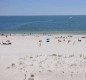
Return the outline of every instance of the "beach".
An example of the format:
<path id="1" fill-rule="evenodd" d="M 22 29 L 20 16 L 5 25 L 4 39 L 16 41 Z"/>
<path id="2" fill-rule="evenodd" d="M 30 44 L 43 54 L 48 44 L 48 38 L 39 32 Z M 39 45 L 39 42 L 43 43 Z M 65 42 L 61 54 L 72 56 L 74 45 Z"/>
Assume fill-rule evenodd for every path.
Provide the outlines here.
<path id="1" fill-rule="evenodd" d="M 30 35 L 26 34 L 9 34 L 5 35 L 1 35 L 0 38 L 0 80 L 86 80 L 86 35 L 81 34 L 28 34 Z"/>

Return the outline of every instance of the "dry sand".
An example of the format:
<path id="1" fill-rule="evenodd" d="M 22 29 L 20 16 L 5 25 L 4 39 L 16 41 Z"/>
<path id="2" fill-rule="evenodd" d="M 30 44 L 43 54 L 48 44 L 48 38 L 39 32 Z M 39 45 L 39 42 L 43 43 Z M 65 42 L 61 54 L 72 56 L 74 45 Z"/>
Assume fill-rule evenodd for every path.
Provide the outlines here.
<path id="1" fill-rule="evenodd" d="M 10 36 L 4 37 L 6 36 L 0 36 L 0 80 L 86 80 L 86 35 L 72 35 L 64 34 L 60 35 L 62 34 L 57 34 L 55 35 L 24 35 L 26 36 L 22 35 Z M 2 43 L 9 43 L 6 41 L 9 41 L 13 44 L 7 45 Z M 50 41 L 51 42 L 46 42 L 46 41 Z M 49 38 L 48 39 L 48 40 L 45 39 Z"/>

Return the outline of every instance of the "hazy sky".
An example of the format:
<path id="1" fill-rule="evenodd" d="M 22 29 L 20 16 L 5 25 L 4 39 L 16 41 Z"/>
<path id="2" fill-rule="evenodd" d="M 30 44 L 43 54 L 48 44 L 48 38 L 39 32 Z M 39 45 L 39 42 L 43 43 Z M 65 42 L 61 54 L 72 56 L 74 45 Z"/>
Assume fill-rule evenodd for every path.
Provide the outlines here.
<path id="1" fill-rule="evenodd" d="M 0 15 L 86 15 L 86 0 L 0 0 Z"/>

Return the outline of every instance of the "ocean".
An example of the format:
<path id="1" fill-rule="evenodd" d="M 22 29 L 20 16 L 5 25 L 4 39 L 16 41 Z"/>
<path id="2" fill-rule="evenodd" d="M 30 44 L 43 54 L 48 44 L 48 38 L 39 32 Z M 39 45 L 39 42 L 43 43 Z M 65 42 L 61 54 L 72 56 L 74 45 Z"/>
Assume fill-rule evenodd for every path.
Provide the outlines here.
<path id="1" fill-rule="evenodd" d="M 0 33 L 86 33 L 86 15 L 59 15 L 57 16 L 0 16 Z"/>

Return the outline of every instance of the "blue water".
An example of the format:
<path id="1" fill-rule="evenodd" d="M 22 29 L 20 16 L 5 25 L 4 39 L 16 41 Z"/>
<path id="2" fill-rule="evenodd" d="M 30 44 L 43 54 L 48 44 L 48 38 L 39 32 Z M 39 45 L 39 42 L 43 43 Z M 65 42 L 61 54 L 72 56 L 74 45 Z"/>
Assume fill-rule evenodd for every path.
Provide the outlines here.
<path id="1" fill-rule="evenodd" d="M 60 33 L 58 32 L 65 33 L 71 33 L 69 32 L 73 33 L 76 32 L 74 33 L 81 32 L 81 33 L 84 32 L 85 34 L 86 30 L 86 17 L 84 14 L 83 16 L 77 15 L 79 16 L 73 15 L 74 16 L 70 15 L 68 16 L 0 16 L 0 32 L 3 33 L 1 32 L 5 33 L 4 32 L 10 33 L 9 32 L 13 33 L 11 32 L 16 33 L 20 33 L 24 32 L 23 33 L 27 32 L 27 33 L 31 32 L 36 33 L 42 33 L 44 32 L 49 33 L 47 32 L 52 33 Z"/>

